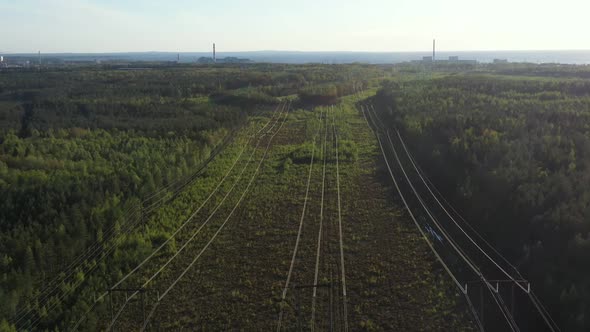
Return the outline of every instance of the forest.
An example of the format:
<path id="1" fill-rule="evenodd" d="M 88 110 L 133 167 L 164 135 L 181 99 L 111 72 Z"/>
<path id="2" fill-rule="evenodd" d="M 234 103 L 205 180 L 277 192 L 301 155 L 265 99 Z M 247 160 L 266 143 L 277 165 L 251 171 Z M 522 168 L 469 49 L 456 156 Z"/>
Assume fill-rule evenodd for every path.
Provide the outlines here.
<path id="1" fill-rule="evenodd" d="M 375 66 L 359 64 L 337 65 L 235 64 L 203 65 L 137 64 L 126 68 L 108 65 L 36 68 L 0 71 L 0 331 L 29 330 L 62 331 L 83 320 L 81 330 L 107 326 L 114 304 L 128 303 L 122 300 L 96 301 L 103 293 L 162 245 L 166 248 L 145 270 L 150 273 L 191 241 L 185 233 L 168 243 L 184 219 L 191 220 L 191 209 L 212 191 L 220 190 L 204 211 L 215 213 L 214 203 L 238 200 L 228 180 L 247 186 L 241 175 L 259 174 L 249 161 L 262 153 L 248 136 L 272 122 L 278 128 L 268 143 L 269 160 L 261 169 L 257 186 L 238 214 L 239 223 L 220 239 L 219 256 L 210 257 L 205 266 L 193 272 L 198 283 L 190 287 L 211 295 L 206 305 L 177 290 L 178 303 L 191 307 L 199 304 L 203 320 L 191 328 L 238 329 L 240 321 L 263 330 L 268 322 L 252 317 L 274 318 L 279 279 L 288 262 L 299 211 L 309 166 L 308 188 L 318 203 L 321 173 L 317 159 L 323 159 L 329 174 L 326 184 L 331 190 L 342 175 L 343 210 L 346 223 L 348 262 L 358 269 L 351 269 L 350 313 L 355 329 L 374 330 L 409 329 L 418 316 L 425 326 L 470 331 L 470 322 L 455 289 L 408 219 L 385 173 L 377 142 L 362 116 L 361 106 L 373 104 L 382 127 L 400 132 L 425 174 L 474 228 L 523 273 L 564 332 L 590 329 L 590 218 L 590 72 L 586 67 L 524 64 L 426 67 L 413 64 Z M 158 315 L 163 319 L 171 311 L 175 316 L 165 327 L 178 328 L 199 318 L 188 315 L 179 304 Z M 137 323 L 140 309 L 121 315 L 123 329 Z M 313 258 L 314 238 L 307 237 L 302 252 Z M 332 214 L 341 200 L 332 191 L 327 200 Z M 223 311 L 229 302 L 244 305 L 236 313 Z M 339 165 L 325 151 L 333 153 L 339 143 Z M 268 311 L 259 312 L 249 303 L 255 300 Z M 297 310 L 290 306 L 287 317 L 299 319 Z M 293 292 L 288 301 L 311 296 Z M 230 292 L 215 296 L 222 286 L 233 287 Z M 318 217 L 320 207 L 312 205 L 311 217 Z M 253 152 L 248 162 L 241 159 L 244 151 Z M 162 275 L 162 284 L 171 280 L 171 272 Z M 242 173 L 233 172 L 234 166 L 244 164 Z M 303 265 L 310 270 L 314 263 L 309 258 Z M 260 283 L 266 287 L 264 295 L 256 288 Z M 219 213 L 234 212 L 224 205 Z M 144 282 L 145 274 L 130 281 Z M 277 125 L 284 113 L 285 127 Z M 297 276 L 309 277 L 306 269 Z M 218 234 L 206 228 L 205 235 Z"/>
<path id="2" fill-rule="evenodd" d="M 246 124 L 251 116 L 272 110 L 285 99 L 295 99 L 304 104 L 309 94 L 330 100 L 353 91 L 351 77 L 357 85 L 367 84 L 382 72 L 377 68 L 361 65 L 333 66 L 309 65 L 300 66 L 254 64 L 248 65 L 198 66 L 178 66 L 156 65 L 146 69 L 126 70 L 105 65 L 101 67 L 63 67 L 6 71 L 0 72 L 0 235 L 0 330 L 22 329 L 59 330 L 66 328 L 72 317 L 86 310 L 88 301 L 104 290 L 111 281 L 127 271 L 169 232 L 164 226 L 140 233 L 136 230 L 155 210 L 175 197 L 201 173 L 204 165 L 234 139 L 235 132 Z"/>
<path id="3" fill-rule="evenodd" d="M 425 78 L 409 77 L 383 82 L 373 101 L 386 126 L 400 130 L 422 168 L 436 186 L 473 225 L 528 278 L 564 331 L 584 331 L 590 329 L 590 283 L 589 274 L 590 250 L 590 83 L 585 68 L 527 65 L 509 65 L 480 72 L 460 73 L 435 73 Z"/>

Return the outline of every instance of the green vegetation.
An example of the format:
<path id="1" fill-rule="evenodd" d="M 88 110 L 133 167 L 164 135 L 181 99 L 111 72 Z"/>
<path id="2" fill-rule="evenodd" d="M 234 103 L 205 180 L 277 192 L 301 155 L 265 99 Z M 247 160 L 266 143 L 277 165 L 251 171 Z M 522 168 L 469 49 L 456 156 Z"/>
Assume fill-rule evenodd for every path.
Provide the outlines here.
<path id="1" fill-rule="evenodd" d="M 308 285 L 313 281 L 319 216 L 323 157 L 327 159 L 324 234 L 320 264 L 320 281 L 333 287 L 334 315 L 340 315 L 342 298 L 339 294 L 336 183 L 336 164 L 331 122 L 334 115 L 339 138 L 339 154 L 354 156 L 340 159 L 339 167 L 341 186 L 345 259 L 347 270 L 349 320 L 351 329 L 392 330 L 408 330 L 419 326 L 426 330 L 441 328 L 448 330 L 470 331 L 471 323 L 452 284 L 436 263 L 411 223 L 399 217 L 399 209 L 391 207 L 391 193 L 378 179 L 377 151 L 369 129 L 354 107 L 355 98 L 345 97 L 340 105 L 310 110 L 294 109 L 277 135 L 250 192 L 209 249 L 159 305 L 151 322 L 163 329 L 185 328 L 218 330 L 223 329 L 268 330 L 276 328 L 277 312 L 297 233 L 306 186 L 312 150 L 314 154 L 309 200 L 303 226 L 303 232 L 292 281 L 294 285 Z M 162 293 L 181 272 L 223 223 L 254 171 L 255 165 L 247 164 L 249 153 L 255 152 L 255 160 L 261 159 L 263 147 L 250 150 L 255 144 L 250 142 L 249 147 L 212 201 L 206 203 L 195 219 L 175 240 L 176 248 L 184 244 L 228 193 L 226 201 L 188 247 L 191 254 L 180 255 L 154 282 L 150 290 Z M 311 288 L 291 288 L 286 299 L 284 325 L 287 330 L 308 325 L 311 312 Z M 196 184 L 164 210 L 171 230 L 177 227 L 203 200 L 214 185 Z M 325 287 L 318 289 L 317 326 L 328 329 L 330 290 Z M 136 302 L 128 307 L 116 326 L 122 330 L 142 325 L 140 304 Z M 164 253 L 127 284 L 136 286 L 154 273 L 172 254 Z M 227 149 L 227 163 L 217 159 L 209 165 L 214 169 L 227 170 L 229 162 L 246 140 L 241 138 L 234 148 Z M 328 132 L 327 151 L 321 154 L 322 136 L 318 134 L 321 112 L 327 114 Z M 125 301 L 122 293 L 115 300 L 118 308 Z M 155 227 L 162 218 L 155 216 L 149 223 Z M 336 326 L 341 327 L 342 316 L 335 316 Z M 246 169 L 244 178 L 238 179 L 241 168 Z M 234 191 L 230 191 L 233 181 L 238 181 Z M 153 298 L 148 304 L 148 311 L 154 304 Z M 102 313 L 107 322 L 110 314 Z"/>
<path id="2" fill-rule="evenodd" d="M 150 327 L 166 329 L 273 330 L 298 230 L 312 154 L 309 200 L 292 283 L 284 305 L 286 329 L 308 326 L 311 315 L 311 284 L 314 274 L 319 224 L 323 160 L 326 164 L 324 223 L 318 280 L 327 287 L 318 288 L 317 325 L 327 327 L 330 311 L 339 325 L 342 321 L 335 144 L 338 139 L 340 189 L 346 269 L 348 314 L 351 330 L 440 330 L 469 331 L 474 328 L 462 298 L 398 203 L 384 168 L 376 140 L 357 108 L 359 102 L 372 103 L 387 126 L 400 129 L 425 173 L 478 230 L 523 272 L 564 330 L 588 330 L 588 249 L 590 188 L 590 85 L 585 68 L 514 64 L 439 68 L 434 73 L 418 66 L 318 65 L 281 65 L 259 64 L 172 67 L 155 65 L 149 70 L 123 70 L 107 67 L 80 67 L 46 71 L 12 71 L 0 73 L 0 306 L 0 329 L 67 330 L 80 321 L 80 330 L 104 329 L 110 324 L 111 310 L 123 309 L 116 323 L 118 330 L 132 330 L 143 324 L 142 302 L 148 311 L 155 308 Z M 165 242 L 164 248 L 122 284 L 121 288 L 138 288 L 147 282 L 144 293 L 128 303 L 124 291 L 94 301 Z M 155 300 L 181 275 L 181 279 L 159 303 Z M 167 241 L 185 221 L 187 227 Z M 167 267 L 150 279 L 175 254 Z"/>
<path id="3" fill-rule="evenodd" d="M 180 221 L 178 214 L 170 212 L 167 203 L 184 199 L 189 190 L 184 187 L 193 182 L 195 172 L 231 140 L 242 140 L 235 132 L 249 120 L 254 124 L 260 123 L 255 114 L 264 113 L 303 89 L 342 82 L 346 77 L 366 82 L 380 73 L 376 68 L 365 66 L 334 66 L 230 65 L 222 67 L 179 67 L 155 66 L 151 69 L 127 71 L 105 66 L 99 69 L 80 67 L 38 71 L 28 70 L 2 72 L 0 76 L 0 244 L 0 320 L 4 326 L 9 322 L 21 328 L 49 329 L 67 327 L 87 309 L 92 300 L 167 238 Z M 210 165 L 199 177 L 198 188 L 207 191 L 206 181 L 220 180 Z M 235 148 L 222 149 L 230 159 Z M 107 307 L 101 306 L 96 317 Z M 219 162 L 226 166 L 224 156 Z"/>
<path id="4" fill-rule="evenodd" d="M 211 153 L 245 119 L 244 111 L 216 105 L 196 96 L 182 100 L 169 99 L 170 87 L 158 85 L 169 73 L 147 73 L 139 80 L 134 73 L 81 71 L 77 72 L 8 73 L 0 77 L 3 87 L 3 103 L 0 139 L 0 209 L 0 250 L 2 254 L 1 317 L 10 317 L 36 302 L 30 302 L 53 278 L 66 279 L 63 288 L 68 291 L 80 282 L 104 288 L 102 277 L 91 280 L 83 274 L 93 265 L 97 250 L 84 260 L 86 267 L 78 269 L 79 280 L 60 273 L 81 254 L 98 242 L 103 249 L 120 240 L 115 235 L 129 230 L 127 225 L 132 225 L 128 211 L 137 207 L 141 199 L 157 189 L 169 185 L 193 172 Z M 70 297 L 62 298 L 61 292 L 52 292 L 49 301 L 40 303 L 41 325 L 48 327 L 64 319 L 62 314 L 69 310 Z M 127 252 L 127 261 L 111 261 L 109 273 L 115 275 L 147 251 L 146 243 L 136 241 L 136 250 Z M 120 250 L 131 244 L 124 244 Z"/>
<path id="5" fill-rule="evenodd" d="M 564 331 L 586 331 L 590 325 L 590 312 L 586 304 L 590 296 L 589 290 L 588 250 L 590 189 L 590 81 L 583 79 L 534 77 L 538 74 L 545 76 L 573 76 L 574 69 L 570 67 L 510 65 L 497 68 L 503 73 L 510 72 L 510 76 L 494 74 L 463 74 L 435 77 L 431 79 L 410 79 L 385 82 L 374 99 L 375 105 L 388 124 L 402 130 L 419 163 L 437 186 L 480 232 L 511 260 L 531 282 Z M 575 76 L 583 76 L 585 72 L 581 68 Z M 527 77 L 515 76 L 527 73 Z"/>

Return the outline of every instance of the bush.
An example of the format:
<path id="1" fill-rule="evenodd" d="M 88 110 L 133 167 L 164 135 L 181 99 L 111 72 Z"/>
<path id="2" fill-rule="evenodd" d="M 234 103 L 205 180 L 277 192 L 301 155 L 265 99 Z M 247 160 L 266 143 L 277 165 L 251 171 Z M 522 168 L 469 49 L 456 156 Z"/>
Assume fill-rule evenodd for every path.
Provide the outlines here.
<path id="1" fill-rule="evenodd" d="M 332 85 L 327 85 L 327 86 L 308 88 L 301 90 L 298 94 L 300 100 L 302 104 L 307 105 L 332 105 L 337 103 L 338 99 L 338 91 L 336 87 Z"/>
<path id="2" fill-rule="evenodd" d="M 310 163 L 314 148 L 313 144 L 309 142 L 307 142 L 302 144 L 299 148 L 292 152 L 291 151 L 290 158 L 293 163 L 299 164 L 306 163 Z"/>
<path id="3" fill-rule="evenodd" d="M 342 161 L 356 161 L 358 158 L 359 151 L 358 150 L 358 145 L 353 141 L 347 140 L 343 140 L 339 142 L 339 160 Z"/>

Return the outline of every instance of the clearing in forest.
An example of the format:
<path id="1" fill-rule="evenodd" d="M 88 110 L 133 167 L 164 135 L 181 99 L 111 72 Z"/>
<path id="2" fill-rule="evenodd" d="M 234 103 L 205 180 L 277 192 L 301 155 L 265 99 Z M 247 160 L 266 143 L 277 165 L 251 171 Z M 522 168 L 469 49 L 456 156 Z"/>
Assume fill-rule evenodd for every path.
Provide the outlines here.
<path id="1" fill-rule="evenodd" d="M 158 328 L 166 329 L 187 328 L 193 330 L 257 330 L 261 331 L 305 329 L 324 330 L 472 330 L 472 324 L 457 292 L 414 226 L 395 203 L 392 188 L 385 186 L 385 173 L 376 140 L 356 106 L 359 96 L 349 96 L 336 105 L 305 110 L 295 109 L 288 103 L 281 104 L 274 112 L 256 119 L 238 133 L 234 141 L 208 165 L 204 176 L 149 219 L 148 227 L 165 227 L 174 238 L 133 276 L 123 283 L 126 288 L 146 285 L 147 292 L 136 296 L 135 302 L 118 293 L 113 300 L 113 315 L 104 317 L 104 321 L 119 329 Z M 160 225 L 157 220 L 169 219 L 175 214 L 175 225 Z M 174 233 L 187 220 L 181 232 Z"/>

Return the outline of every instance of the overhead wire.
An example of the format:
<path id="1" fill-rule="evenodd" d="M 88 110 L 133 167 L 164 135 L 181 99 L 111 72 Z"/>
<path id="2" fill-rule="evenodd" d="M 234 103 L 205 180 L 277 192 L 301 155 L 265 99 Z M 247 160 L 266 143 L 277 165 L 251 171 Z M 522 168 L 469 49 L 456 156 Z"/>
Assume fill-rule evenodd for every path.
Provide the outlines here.
<path id="1" fill-rule="evenodd" d="M 338 217 L 339 242 L 340 256 L 342 286 L 343 304 L 343 309 L 344 331 L 346 332 L 349 330 L 348 321 L 347 302 L 346 279 L 344 253 L 342 222 L 341 207 L 340 184 L 339 163 L 338 140 L 338 136 L 335 123 L 335 115 L 333 112 L 332 117 L 332 123 L 335 143 L 336 159 L 336 171 L 337 195 Z"/>
<path id="2" fill-rule="evenodd" d="M 272 142 L 274 138 L 280 131 L 286 121 L 288 114 L 288 108 L 284 115 L 285 116 L 278 129 L 273 133 L 269 139 L 263 155 L 257 166 L 246 187 L 233 208 L 214 234 L 207 243 L 178 277 L 174 281 L 158 298 L 156 305 L 157 307 L 162 300 L 176 285 L 192 267 L 213 242 L 223 229 L 230 219 L 245 197 L 247 195 L 252 184 L 256 178 L 264 161 L 265 161 Z M 142 327 L 142 331 L 148 324 L 149 320 L 144 321 L 144 327 Z"/>
<path id="3" fill-rule="evenodd" d="M 417 221 L 417 220 L 409 206 L 393 173 L 391 167 L 387 158 L 378 132 L 372 128 L 366 114 L 365 109 L 361 104 L 361 112 L 369 128 L 374 134 L 377 139 L 382 155 L 387 167 L 389 174 L 400 197 L 406 208 L 406 210 L 410 216 L 416 227 L 439 262 L 443 267 L 443 268 L 452 279 L 456 286 L 467 299 L 468 304 L 474 317 L 480 328 L 480 331 L 483 331 L 483 326 L 467 294 L 467 289 L 459 282 L 457 278 L 444 261 L 422 229 Z M 377 128 L 376 123 L 375 126 Z"/>
<path id="4" fill-rule="evenodd" d="M 374 133 L 377 139 L 385 162 L 391 178 L 401 199 L 405 206 L 407 211 L 411 218 L 414 222 L 417 228 L 438 260 L 454 282 L 459 289 L 465 294 L 466 290 L 453 273 L 436 250 L 433 245 L 424 232 L 417 221 L 407 202 L 391 169 L 391 167 L 385 153 L 381 139 L 377 132 Z M 366 116 L 365 112 L 362 112 L 370 128 L 372 128 L 369 124 L 368 120 Z"/>
<path id="5" fill-rule="evenodd" d="M 251 139 L 260 134 L 262 130 L 266 129 L 269 124 L 274 121 L 273 127 L 279 118 L 282 111 L 280 111 L 276 119 L 274 119 L 276 112 L 279 108 L 284 109 L 285 105 L 280 105 L 275 111 L 272 116 L 260 130 L 251 136 L 244 145 L 238 156 L 225 174 L 215 188 L 201 204 L 198 209 L 193 212 L 186 221 L 181 224 L 173 234 L 168 237 L 166 241 L 157 248 L 133 269 L 124 276 L 109 289 L 113 289 L 117 287 L 121 284 L 138 270 L 158 252 L 188 224 L 220 188 L 236 165 L 242 155 L 245 151 Z M 84 316 L 77 322 L 75 326 L 78 327 L 85 317 L 97 303 L 97 302 L 102 300 L 108 294 L 108 290 L 99 296 L 94 302 L 93 306 L 87 310 Z"/>
<path id="6" fill-rule="evenodd" d="M 422 175 L 417 168 L 413 158 L 409 152 L 398 130 L 396 130 L 400 141 L 408 157 L 408 159 L 411 163 L 419 177 L 429 192 L 433 197 L 438 204 L 452 221 L 455 225 L 469 240 L 476 248 L 504 274 L 514 282 L 518 286 L 524 291 L 527 292 L 527 288 L 523 287 L 516 279 L 505 270 L 485 251 L 474 240 L 459 224 L 451 215 L 448 211 L 442 204 L 433 192 L 430 187 L 426 182 Z"/>
<path id="7" fill-rule="evenodd" d="M 427 214 L 439 230 L 447 241 L 463 260 L 469 266 L 482 282 L 486 285 L 488 289 L 501 311 L 512 331 L 516 332 L 520 331 L 511 314 L 506 310 L 504 310 L 503 303 L 501 300 L 496 298 L 496 293 L 493 287 L 485 277 L 480 270 L 471 259 L 455 242 L 447 233 L 439 222 L 431 213 L 414 186 L 406 172 L 390 137 L 387 131 L 386 135 L 395 158 L 408 184 L 421 205 Z M 369 116 L 371 117 L 371 112 L 369 112 Z"/>
<path id="8" fill-rule="evenodd" d="M 240 180 L 255 154 L 258 147 L 261 142 L 261 138 L 260 138 L 249 158 L 246 164 L 231 187 L 222 199 L 216 206 L 209 216 L 191 236 L 174 254 L 171 258 L 170 258 L 149 278 L 142 284 L 142 289 L 146 287 L 152 281 L 187 247 L 208 223 L 213 217 L 229 196 Z M 114 324 L 127 305 L 139 292 L 139 290 L 135 290 L 125 301 L 117 313 L 112 319 L 108 329 L 110 331 Z M 277 122 L 274 123 L 272 129 Z"/>
<path id="9" fill-rule="evenodd" d="M 323 120 L 324 124 L 324 141 L 322 147 L 321 154 L 323 158 L 322 185 L 321 191 L 320 212 L 320 218 L 318 235 L 315 267 L 313 289 L 312 297 L 311 316 L 311 330 L 314 331 L 315 329 L 315 315 L 317 296 L 317 292 L 319 276 L 319 272 L 321 249 L 322 232 L 323 228 L 324 210 L 325 186 L 326 171 L 327 159 L 327 139 L 328 135 L 327 116 L 327 111 L 326 115 Z"/>
<path id="10" fill-rule="evenodd" d="M 413 157 L 407 148 L 400 133 L 396 130 L 400 141 L 409 159 L 420 178 L 430 193 L 435 199 L 438 204 L 460 230 L 478 249 L 489 260 L 504 274 L 526 293 L 530 295 L 530 284 L 526 288 L 520 284 L 524 279 L 518 270 L 494 248 L 478 233 L 474 230 L 472 226 L 463 219 L 466 224 L 470 226 L 473 231 L 507 263 L 514 269 L 520 278 L 520 280 L 517 280 L 503 268 L 482 248 L 474 240 L 458 223 L 451 215 L 449 212 L 442 204 L 423 177 L 421 169 L 417 166 Z M 548 313 L 540 308 L 532 297 L 531 298 L 539 313 L 545 321 L 548 327 L 553 331 L 555 331 L 556 324 Z M 448 205 L 452 207 L 445 199 Z M 503 305 L 503 300 L 500 301 Z M 454 212 L 460 216 L 456 211 Z M 444 199 L 444 196 L 440 196 Z"/>
<path id="11" fill-rule="evenodd" d="M 302 232 L 303 228 L 304 221 L 307 210 L 307 206 L 309 197 L 309 192 L 314 161 L 316 144 L 316 139 L 319 134 L 319 127 L 318 132 L 313 138 L 312 148 L 307 179 L 306 189 L 302 209 L 302 211 L 299 223 L 298 231 L 288 272 L 284 287 L 281 296 L 281 300 L 279 306 L 279 315 L 277 323 L 277 332 L 280 332 L 282 323 L 283 315 L 283 309 L 289 287 L 290 282 L 294 268 L 297 255 Z M 320 115 L 323 114 L 323 109 Z M 321 126 L 321 120 L 320 123 Z"/>
<path id="12" fill-rule="evenodd" d="M 162 197 L 157 201 L 146 207 L 145 204 L 151 198 L 173 186 L 180 185 L 173 191 L 172 198 L 187 185 L 200 175 L 202 171 L 211 160 L 234 138 L 231 134 L 225 137 L 223 142 L 216 147 L 207 159 L 203 162 L 198 170 L 186 178 L 181 178 L 176 180 L 161 188 L 142 200 L 140 209 L 136 204 L 124 210 L 119 220 L 133 220 L 124 224 L 122 229 L 117 230 L 115 222 L 102 236 L 109 240 L 101 241 L 97 241 L 71 261 L 65 269 L 61 272 L 41 290 L 38 296 L 35 300 L 37 307 L 41 303 L 45 303 L 59 288 L 61 284 L 76 274 L 79 269 L 82 268 L 82 273 L 87 274 L 91 273 L 99 262 L 111 253 L 118 244 L 122 235 L 128 235 L 143 218 L 143 216 L 148 214 L 167 197 Z M 17 326 L 26 316 L 32 312 L 32 308 L 24 307 L 16 313 L 14 319 Z M 99 257 L 97 262 L 89 264 L 88 260 L 94 260 Z M 88 269 L 84 271 L 84 264 L 89 265 Z M 78 282 L 72 289 L 76 289 L 81 282 Z M 68 294 L 59 297 L 60 300 Z M 263 128 L 271 122 L 269 120 Z M 114 239 L 115 242 L 107 242 Z M 130 215 L 127 214 L 132 211 Z"/>

